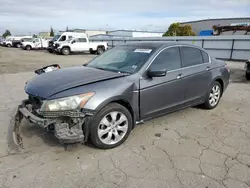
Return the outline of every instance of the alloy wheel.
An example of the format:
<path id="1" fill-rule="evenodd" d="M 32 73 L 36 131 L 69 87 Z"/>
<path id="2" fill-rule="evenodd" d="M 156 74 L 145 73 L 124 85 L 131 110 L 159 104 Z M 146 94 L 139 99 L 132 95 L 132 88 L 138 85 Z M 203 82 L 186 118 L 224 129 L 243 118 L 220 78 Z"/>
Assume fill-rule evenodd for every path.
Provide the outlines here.
<path id="1" fill-rule="evenodd" d="M 126 134 L 128 130 L 128 119 L 122 112 L 114 111 L 113 111 L 104 116 L 100 122 L 98 126 L 98 136 L 101 142 L 108 145 L 113 145 L 119 142 L 123 139 Z"/>
<path id="2" fill-rule="evenodd" d="M 209 104 L 214 107 L 215 106 L 216 106 L 219 101 L 221 94 L 220 87 L 218 85 L 214 85 L 210 93 L 209 98 Z"/>

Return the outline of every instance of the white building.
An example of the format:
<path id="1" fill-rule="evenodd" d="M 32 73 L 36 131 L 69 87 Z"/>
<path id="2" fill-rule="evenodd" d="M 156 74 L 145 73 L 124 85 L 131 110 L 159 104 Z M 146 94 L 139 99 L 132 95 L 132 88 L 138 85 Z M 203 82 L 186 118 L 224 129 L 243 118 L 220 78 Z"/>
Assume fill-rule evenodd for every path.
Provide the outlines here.
<path id="1" fill-rule="evenodd" d="M 165 33 L 163 32 L 159 32 L 149 31 L 145 31 L 129 30 L 115 30 L 113 31 L 108 31 L 107 34 L 113 36 L 130 37 L 163 37 L 161 36 Z"/>

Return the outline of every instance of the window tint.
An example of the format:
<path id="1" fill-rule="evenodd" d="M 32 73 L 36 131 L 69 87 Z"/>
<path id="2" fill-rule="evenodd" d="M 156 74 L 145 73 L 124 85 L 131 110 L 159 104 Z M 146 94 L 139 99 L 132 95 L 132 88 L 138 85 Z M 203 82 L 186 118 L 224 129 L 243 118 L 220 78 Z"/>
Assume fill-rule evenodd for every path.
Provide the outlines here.
<path id="1" fill-rule="evenodd" d="M 66 40 L 66 36 L 64 34 L 60 39 L 59 41 L 65 41 Z"/>
<path id="2" fill-rule="evenodd" d="M 203 59 L 200 51 L 198 48 L 186 47 L 181 47 L 182 51 L 182 57 L 183 67 L 193 66 L 196 65 L 201 64 L 203 63 Z"/>
<path id="3" fill-rule="evenodd" d="M 207 53 L 201 50 L 202 55 L 203 59 L 204 64 L 205 63 L 208 63 L 209 61 L 209 57 Z"/>
<path id="4" fill-rule="evenodd" d="M 79 42 L 87 42 L 86 38 L 79 38 Z"/>
<path id="5" fill-rule="evenodd" d="M 181 64 L 179 48 L 177 47 L 172 47 L 174 48 L 170 48 L 163 51 L 158 55 L 152 64 L 150 68 L 152 69 L 150 70 L 157 70 L 166 69 L 168 71 L 175 70 L 181 68 Z"/>

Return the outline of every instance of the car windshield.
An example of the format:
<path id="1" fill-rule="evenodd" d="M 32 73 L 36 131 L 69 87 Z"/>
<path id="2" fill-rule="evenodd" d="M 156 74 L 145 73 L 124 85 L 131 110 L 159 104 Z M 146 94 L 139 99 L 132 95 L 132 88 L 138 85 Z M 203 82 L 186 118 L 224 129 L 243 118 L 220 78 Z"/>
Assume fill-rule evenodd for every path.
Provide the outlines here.
<path id="1" fill-rule="evenodd" d="M 55 35 L 52 40 L 53 41 L 57 41 L 58 39 L 61 35 Z"/>
<path id="2" fill-rule="evenodd" d="M 103 54 L 97 57 L 88 63 L 86 66 L 104 70 L 117 72 L 126 73 L 132 74 L 136 72 L 142 67 L 152 54 L 153 53 L 155 49 L 151 47 L 126 46 L 117 46 L 107 51 Z"/>

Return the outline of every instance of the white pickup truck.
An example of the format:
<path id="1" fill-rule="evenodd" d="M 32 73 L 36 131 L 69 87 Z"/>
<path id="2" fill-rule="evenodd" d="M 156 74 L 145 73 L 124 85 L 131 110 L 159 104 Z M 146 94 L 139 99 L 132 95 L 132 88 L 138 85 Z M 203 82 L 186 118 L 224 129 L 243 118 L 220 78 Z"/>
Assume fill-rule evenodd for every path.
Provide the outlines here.
<path id="1" fill-rule="evenodd" d="M 48 42 L 50 41 L 40 38 L 35 38 L 31 41 L 28 41 L 22 42 L 21 46 L 24 50 L 39 49 L 44 49 L 48 47 Z"/>
<path id="2" fill-rule="evenodd" d="M 92 54 L 101 54 L 105 51 L 107 50 L 107 42 L 90 42 L 88 36 L 87 38 L 87 34 L 83 35 L 82 33 L 82 36 L 79 36 L 68 40 L 64 42 L 56 43 L 55 46 L 55 50 L 56 52 L 64 55 L 69 55 L 72 51 L 73 53 L 82 52 L 89 52 Z"/>

